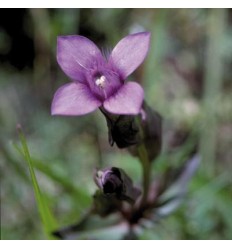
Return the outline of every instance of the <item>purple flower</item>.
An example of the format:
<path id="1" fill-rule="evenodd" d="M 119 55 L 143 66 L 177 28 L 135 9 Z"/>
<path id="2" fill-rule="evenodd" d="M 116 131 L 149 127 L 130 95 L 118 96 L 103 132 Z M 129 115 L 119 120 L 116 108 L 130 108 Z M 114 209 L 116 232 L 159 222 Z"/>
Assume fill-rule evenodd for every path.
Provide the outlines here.
<path id="1" fill-rule="evenodd" d="M 129 82 L 125 83 L 125 79 L 142 63 L 146 56 L 149 48 L 150 36 L 150 32 L 143 32 L 125 36 L 115 47 L 108 58 L 104 58 L 101 52 L 95 44 L 87 38 L 78 35 L 66 36 L 59 36 L 57 42 L 57 61 L 64 72 L 71 78 L 71 82 L 60 87 L 55 94 L 53 99 L 51 111 L 52 115 L 69 115 L 73 116 L 83 115 L 91 112 L 98 108 L 103 106 L 106 111 L 114 114 L 131 115 L 137 115 L 140 111 L 144 96 L 143 88 L 137 82 Z"/>

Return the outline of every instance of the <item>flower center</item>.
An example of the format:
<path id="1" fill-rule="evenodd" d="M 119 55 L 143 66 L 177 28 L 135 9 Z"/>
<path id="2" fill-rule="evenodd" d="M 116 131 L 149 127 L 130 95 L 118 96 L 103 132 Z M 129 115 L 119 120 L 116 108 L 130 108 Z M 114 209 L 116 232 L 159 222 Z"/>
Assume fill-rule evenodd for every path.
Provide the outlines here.
<path id="1" fill-rule="evenodd" d="M 106 77 L 103 75 L 99 77 L 95 80 L 95 84 L 100 88 L 104 88 L 107 80 L 106 81 Z"/>
<path id="2" fill-rule="evenodd" d="M 93 67 L 87 74 L 86 72 L 86 77 L 88 85 L 89 86 L 92 93 L 96 96 L 102 101 L 106 100 L 108 98 L 116 92 L 120 87 L 123 83 L 120 79 L 118 74 L 112 69 L 106 65 L 98 65 Z"/>

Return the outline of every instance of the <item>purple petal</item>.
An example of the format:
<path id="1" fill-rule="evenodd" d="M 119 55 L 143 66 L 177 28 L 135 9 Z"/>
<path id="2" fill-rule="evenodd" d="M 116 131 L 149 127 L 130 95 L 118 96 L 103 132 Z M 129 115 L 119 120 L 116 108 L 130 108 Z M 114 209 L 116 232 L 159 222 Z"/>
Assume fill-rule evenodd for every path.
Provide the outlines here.
<path id="1" fill-rule="evenodd" d="M 83 115 L 91 112 L 98 108 L 102 103 L 92 95 L 87 86 L 83 84 L 79 83 L 69 83 L 59 88 L 56 92 L 53 99 L 51 110 L 51 114 L 54 115 L 61 115 L 74 116 Z"/>
<path id="2" fill-rule="evenodd" d="M 62 69 L 68 76 L 76 81 L 83 82 L 85 81 L 84 75 L 89 69 L 93 61 L 102 61 L 103 59 L 102 55 L 100 51 L 96 45 L 91 41 L 83 36 L 75 35 L 71 35 L 69 36 L 59 36 L 57 40 L 57 60 L 59 64 Z"/>
<path id="3" fill-rule="evenodd" d="M 115 68 L 116 67 L 123 78 L 124 79 L 129 75 L 142 63 L 146 56 L 149 48 L 150 38 L 150 33 L 148 32 L 142 32 L 135 34 L 129 35 L 122 39 L 115 47 L 112 52 L 110 57 L 109 62 L 114 64 Z"/>
<path id="4" fill-rule="evenodd" d="M 104 101 L 103 105 L 105 109 L 109 112 L 114 114 L 131 115 L 135 115 L 139 113 L 141 109 L 141 107 L 144 97 L 144 92 L 142 87 L 138 84 L 134 82 L 128 82 L 123 85 L 117 92 L 117 93 L 112 96 L 111 97 Z"/>

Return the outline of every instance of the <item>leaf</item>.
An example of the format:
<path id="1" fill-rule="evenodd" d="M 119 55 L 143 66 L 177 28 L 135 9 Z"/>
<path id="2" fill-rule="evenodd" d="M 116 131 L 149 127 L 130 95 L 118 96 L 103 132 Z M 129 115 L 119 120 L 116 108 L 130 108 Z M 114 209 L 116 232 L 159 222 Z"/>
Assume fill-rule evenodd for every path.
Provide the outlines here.
<path id="1" fill-rule="evenodd" d="M 39 185 L 37 181 L 32 160 L 30 154 L 25 137 L 20 126 L 17 127 L 17 128 L 22 147 L 22 151 L 25 159 L 28 165 L 35 196 L 36 201 L 41 219 L 43 224 L 44 230 L 47 235 L 48 239 L 54 239 L 52 235 L 51 234 L 52 231 L 57 228 L 57 224 L 55 219 L 49 208 L 45 199 L 41 191 L 40 190 Z"/>
<path id="2" fill-rule="evenodd" d="M 76 201 L 80 207 L 81 208 L 85 208 L 90 205 L 91 199 L 89 195 L 88 195 L 82 190 L 76 187 L 70 180 L 52 169 L 52 166 L 39 160 L 35 158 L 31 157 L 31 160 L 33 164 L 33 166 L 48 177 L 60 184 L 66 191 L 73 193 L 73 195 L 76 199 Z M 15 144 L 14 143 L 14 147 L 23 157 L 24 155 L 24 154 L 22 150 Z"/>
<path id="3" fill-rule="evenodd" d="M 155 219 L 165 216 L 169 215 L 171 213 L 182 203 L 183 199 L 186 194 L 188 186 L 188 184 L 193 176 L 198 167 L 200 163 L 200 156 L 197 154 L 192 157 L 192 158 L 188 160 L 181 172 L 179 176 L 173 184 L 160 196 L 158 206 L 155 210 L 154 213 Z"/>

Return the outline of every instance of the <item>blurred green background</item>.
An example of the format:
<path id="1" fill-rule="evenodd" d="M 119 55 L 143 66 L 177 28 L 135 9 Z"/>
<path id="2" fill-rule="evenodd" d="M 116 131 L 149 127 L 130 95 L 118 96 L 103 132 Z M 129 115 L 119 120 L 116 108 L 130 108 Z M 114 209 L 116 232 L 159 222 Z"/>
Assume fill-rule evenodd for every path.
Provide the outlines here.
<path id="1" fill-rule="evenodd" d="M 91 197 L 96 189 L 92 179 L 93 169 L 97 167 L 115 166 L 123 168 L 136 182 L 140 182 L 141 170 L 138 160 L 125 151 L 109 146 L 105 120 L 99 111 L 83 117 L 50 117 L 50 107 L 54 92 L 61 85 L 69 81 L 56 62 L 56 39 L 58 35 L 79 34 L 88 37 L 104 50 L 112 49 L 118 41 L 129 33 L 144 31 L 151 31 L 152 35 L 150 51 L 144 64 L 130 77 L 143 85 L 147 102 L 153 108 L 160 112 L 164 119 L 164 138 L 163 151 L 160 159 L 154 163 L 153 174 L 162 172 L 167 164 L 178 165 L 188 144 L 195 140 L 202 159 L 202 163 L 191 183 L 187 198 L 177 211 L 152 228 L 143 231 L 140 239 L 232 239 L 232 233 L 232 157 L 231 153 L 232 141 L 232 10 L 222 9 L 20 9 L 15 10 L 0 9 L 0 121 L 1 211 L 1 239 L 45 239 L 35 200 L 26 162 L 15 149 L 13 143 L 19 143 L 15 125 L 20 122 L 26 135 L 41 190 L 45 193 L 46 199 L 60 226 L 71 224 L 81 216 L 91 204 Z M 167 151 L 172 147 L 172 153 Z"/>

